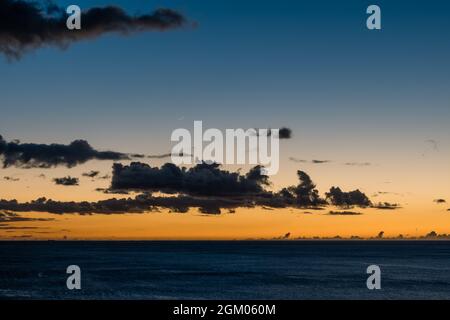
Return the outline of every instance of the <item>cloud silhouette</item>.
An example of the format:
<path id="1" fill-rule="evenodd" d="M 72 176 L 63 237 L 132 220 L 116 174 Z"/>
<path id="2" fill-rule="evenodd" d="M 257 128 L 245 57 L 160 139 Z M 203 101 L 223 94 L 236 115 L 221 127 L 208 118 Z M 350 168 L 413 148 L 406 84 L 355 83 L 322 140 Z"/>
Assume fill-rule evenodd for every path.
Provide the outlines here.
<path id="1" fill-rule="evenodd" d="M 152 159 L 161 159 L 173 157 L 178 157 L 189 156 L 193 157 L 191 156 L 193 155 L 185 154 L 181 152 L 182 153 L 176 154 L 171 153 L 156 155 L 148 155 L 147 158 Z"/>
<path id="2" fill-rule="evenodd" d="M 402 207 L 398 204 L 386 202 L 381 202 L 376 204 L 375 204 L 370 207 L 381 210 L 394 210 L 399 209 Z"/>
<path id="3" fill-rule="evenodd" d="M 141 213 L 166 209 L 172 212 L 186 212 L 191 208 L 197 208 L 203 214 L 220 214 L 224 208 L 233 213 L 236 208 L 253 208 L 258 207 L 267 209 L 282 208 L 294 208 L 316 210 L 321 210 L 330 204 L 326 199 L 322 198 L 310 176 L 304 171 L 296 171 L 299 181 L 297 185 L 286 187 L 277 192 L 264 189 L 271 184 L 268 177 L 262 173 L 262 167 L 258 166 L 251 169 L 245 174 L 221 170 L 218 164 L 201 163 L 191 168 L 178 167 L 171 163 L 167 163 L 160 167 L 152 167 L 146 164 L 138 162 L 133 162 L 129 165 L 114 163 L 112 180 L 110 189 L 96 189 L 99 191 L 111 194 L 125 194 L 132 191 L 142 192 L 133 198 L 111 199 L 94 202 L 69 202 L 55 201 L 44 197 L 30 202 L 21 203 L 16 200 L 0 200 L 0 210 L 7 210 L 15 212 L 47 212 L 57 214 L 71 214 L 76 213 L 84 215 L 97 214 L 112 214 Z M 364 207 L 371 202 L 361 191 L 343 192 L 338 188 L 332 188 L 328 200 L 333 204 L 344 206 L 356 205 Z M 56 183 L 63 185 L 76 185 L 79 179 L 70 177 L 54 179 Z M 162 192 L 164 195 L 154 196 L 152 192 Z"/>
<path id="4" fill-rule="evenodd" d="M 12 59 L 18 59 L 24 54 L 29 51 L 46 46 L 53 46 L 64 48 L 77 41 L 96 38 L 104 34 L 113 32 L 125 35 L 139 32 L 152 31 L 164 31 L 184 26 L 188 22 L 182 14 L 170 9 L 158 9 L 151 13 L 132 17 L 119 7 L 114 6 L 100 7 L 94 7 L 82 12 L 81 17 L 81 30 L 69 30 L 66 26 L 67 14 L 64 8 L 58 6 L 51 2 L 41 3 L 22 0 L 1 0 L 0 5 L 0 52 Z"/>
<path id="5" fill-rule="evenodd" d="M 277 138 L 280 139 L 288 139 L 292 138 L 292 131 L 291 129 L 286 127 L 281 127 L 283 128 L 278 129 L 278 134 Z M 264 129 L 267 130 L 267 131 L 266 135 L 271 137 L 272 133 L 271 129 Z M 253 129 L 257 132 L 253 133 L 259 136 L 261 135 L 260 130 L 260 129 Z"/>
<path id="6" fill-rule="evenodd" d="M 446 203 L 446 200 L 444 199 L 436 199 L 432 201 L 438 204 L 442 204 Z"/>
<path id="7" fill-rule="evenodd" d="M 178 167 L 171 163 L 166 163 L 160 168 L 156 167 L 152 167 L 147 164 L 138 162 L 132 162 L 128 167 L 118 163 L 114 164 L 111 189 L 149 191 L 159 191 L 171 193 L 182 193 L 194 195 L 224 196 L 233 195 L 258 194 L 264 191 L 263 187 L 268 184 L 268 177 L 261 172 L 262 167 L 258 166 L 252 169 L 245 176 L 220 169 L 220 164 L 214 164 L 201 163 L 189 169 Z"/>
<path id="8" fill-rule="evenodd" d="M 348 216 L 361 215 L 363 214 L 359 212 L 347 211 L 329 211 L 328 215 L 337 215 Z"/>
<path id="9" fill-rule="evenodd" d="M 82 176 L 92 178 L 96 177 L 101 173 L 98 171 L 91 170 L 91 171 L 83 173 Z"/>
<path id="10" fill-rule="evenodd" d="M 312 160 L 310 161 L 314 164 L 320 164 L 332 162 L 329 160 Z"/>
<path id="11" fill-rule="evenodd" d="M 244 199 L 212 198 L 185 196 L 180 195 L 171 197 L 156 197 L 149 194 L 141 194 L 134 198 L 130 198 L 101 200 L 96 202 L 89 202 L 85 201 L 81 202 L 69 202 L 55 201 L 51 199 L 40 198 L 30 202 L 20 203 L 16 200 L 0 200 L 0 210 L 7 210 L 15 212 L 46 212 L 56 214 L 78 214 L 82 215 L 101 214 L 113 214 L 142 213 L 155 211 L 159 211 L 158 207 L 168 209 L 172 212 L 185 213 L 191 208 L 198 208 L 204 213 L 217 214 L 222 208 L 227 209 L 232 209 L 240 207 L 255 207 L 254 203 Z"/>
<path id="12" fill-rule="evenodd" d="M 341 207 L 350 207 L 355 206 L 364 207 L 368 207 L 372 204 L 369 198 L 362 192 L 360 190 L 356 190 L 348 192 L 344 192 L 338 187 L 331 187 L 329 192 L 326 193 L 326 197 L 333 205 Z"/>
<path id="13" fill-rule="evenodd" d="M 23 217 L 13 212 L 9 211 L 1 211 L 0 214 L 0 223 L 24 222 L 37 221 L 53 221 L 56 219 L 50 218 L 37 218 Z"/>
<path id="14" fill-rule="evenodd" d="M 53 180 L 57 185 L 70 186 L 75 186 L 79 185 L 79 179 L 68 176 L 67 177 L 57 178 L 53 179 Z"/>
<path id="15" fill-rule="evenodd" d="M 290 139 L 292 136 L 292 130 L 288 128 L 284 127 L 279 129 L 279 133 L 278 135 L 279 139 Z"/>
<path id="16" fill-rule="evenodd" d="M 0 159 L 2 160 L 4 169 L 11 166 L 26 168 L 46 168 L 55 167 L 59 165 L 63 165 L 69 167 L 73 167 L 77 165 L 82 164 L 90 160 L 125 160 L 130 158 L 127 154 L 110 151 L 98 151 L 91 147 L 87 141 L 83 140 L 77 140 L 72 142 L 68 145 L 58 144 L 49 144 L 21 143 L 17 141 L 6 142 L 0 134 Z"/>

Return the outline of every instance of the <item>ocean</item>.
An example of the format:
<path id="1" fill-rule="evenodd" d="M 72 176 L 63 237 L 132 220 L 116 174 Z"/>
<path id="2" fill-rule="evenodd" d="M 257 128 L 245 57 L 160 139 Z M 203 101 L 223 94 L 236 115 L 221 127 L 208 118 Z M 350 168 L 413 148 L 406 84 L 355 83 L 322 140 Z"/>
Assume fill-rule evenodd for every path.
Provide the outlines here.
<path id="1" fill-rule="evenodd" d="M 0 299 L 256 299 L 450 299 L 450 241 L 218 241 L 162 241 L 64 242 L 2 241 L 0 245 Z M 69 265 L 78 265 L 81 270 L 81 290 L 68 290 L 66 286 L 67 275 L 66 270 Z M 369 265 L 378 265 L 381 270 L 381 290 L 369 290 L 366 285 L 367 276 L 366 270 Z"/>

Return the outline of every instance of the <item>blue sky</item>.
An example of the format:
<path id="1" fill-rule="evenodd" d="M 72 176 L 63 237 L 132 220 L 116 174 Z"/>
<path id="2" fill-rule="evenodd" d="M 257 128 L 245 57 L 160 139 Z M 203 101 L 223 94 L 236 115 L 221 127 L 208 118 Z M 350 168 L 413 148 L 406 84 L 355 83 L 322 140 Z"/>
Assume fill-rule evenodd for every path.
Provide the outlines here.
<path id="1" fill-rule="evenodd" d="M 169 142 L 170 131 L 178 127 L 191 127 L 193 120 L 203 120 L 207 126 L 223 128 L 238 127 L 288 126 L 310 139 L 326 139 L 337 132 L 344 138 L 351 138 L 357 130 L 364 130 L 370 140 L 414 135 L 418 139 L 449 136 L 448 121 L 450 114 L 450 80 L 449 3 L 444 1 L 376 1 L 382 10 L 382 31 L 369 31 L 365 27 L 367 1 L 186 1 L 80 1 L 76 2 L 84 9 L 96 5 L 117 4 L 136 14 L 150 11 L 158 7 L 167 7 L 179 10 L 199 26 L 195 28 L 138 34 L 127 37 L 109 35 L 93 40 L 76 43 L 66 50 L 47 48 L 35 51 L 17 62 L 0 61 L 2 93 L 0 97 L 2 116 L 0 120 L 1 132 L 5 137 L 42 142 L 60 141 L 65 142 L 82 137 L 101 147 L 139 149 L 151 137 L 160 143 Z"/>

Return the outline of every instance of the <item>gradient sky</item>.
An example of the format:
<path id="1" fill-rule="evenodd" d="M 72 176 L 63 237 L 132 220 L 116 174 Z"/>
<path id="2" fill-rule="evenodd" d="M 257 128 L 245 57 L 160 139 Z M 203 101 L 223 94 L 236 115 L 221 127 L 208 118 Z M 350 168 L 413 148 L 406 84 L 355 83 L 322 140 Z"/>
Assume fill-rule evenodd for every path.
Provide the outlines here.
<path id="1" fill-rule="evenodd" d="M 432 201 L 438 198 L 450 200 L 450 25 L 448 1 L 246 1 L 230 0 L 112 1 L 76 0 L 82 8 L 115 4 L 134 14 L 147 12 L 159 7 L 168 7 L 181 12 L 198 26 L 162 32 L 148 32 L 125 37 L 114 34 L 74 44 L 67 49 L 47 48 L 37 50 L 14 62 L 0 58 L 0 133 L 5 139 L 39 143 L 68 143 L 76 139 L 85 139 L 98 149 L 150 154 L 166 153 L 171 149 L 170 134 L 176 128 L 193 129 L 193 120 L 202 120 L 205 127 L 219 128 L 290 127 L 294 137 L 281 143 L 281 167 L 278 175 L 271 178 L 275 189 L 297 182 L 295 171 L 301 169 L 309 173 L 322 193 L 335 184 L 346 190 L 359 188 L 371 197 L 378 192 L 390 192 L 371 200 L 400 203 L 402 209 L 387 212 L 367 209 L 362 216 L 327 216 L 322 213 L 304 214 L 302 210 L 280 210 L 244 209 L 217 217 L 199 215 L 195 210 L 188 214 L 151 213 L 143 215 L 99 216 L 82 217 L 71 215 L 58 216 L 33 213 L 25 215 L 52 217 L 58 221 L 33 223 L 42 227 L 42 233 L 22 230 L 7 233 L 0 229 L 0 239 L 26 235 L 35 238 L 108 238 L 171 239 L 177 238 L 214 239 L 277 237 L 289 231 L 295 236 L 374 235 L 383 229 L 389 235 L 405 234 L 416 235 L 434 231 L 450 234 L 450 205 L 438 205 Z M 96 200 L 111 197 L 94 191 L 97 186 L 107 187 L 108 182 L 82 179 L 79 187 L 55 186 L 50 178 L 68 175 L 80 176 L 82 172 L 97 169 L 106 174 L 111 172 L 111 163 L 94 161 L 72 169 L 0 169 L 0 178 L 10 175 L 21 179 L 15 182 L 0 180 L 0 198 L 27 201 L 42 196 L 59 200 Z M 369 31 L 366 27 L 366 7 L 377 3 L 382 9 L 382 31 Z M 332 160 L 327 164 L 294 163 L 290 158 Z M 370 162 L 371 166 L 344 166 L 348 162 Z M 151 165 L 161 165 L 162 161 L 148 160 Z M 74 1 L 58 1 L 62 6 Z M 45 172 L 46 179 L 36 177 Z"/>

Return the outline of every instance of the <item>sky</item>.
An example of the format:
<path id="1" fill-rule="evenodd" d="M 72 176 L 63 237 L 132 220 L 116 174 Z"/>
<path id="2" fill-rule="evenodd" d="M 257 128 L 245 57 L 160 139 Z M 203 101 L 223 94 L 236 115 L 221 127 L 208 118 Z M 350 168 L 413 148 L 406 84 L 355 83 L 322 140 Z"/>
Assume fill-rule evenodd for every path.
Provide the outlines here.
<path id="1" fill-rule="evenodd" d="M 11 27 L 0 22 L 0 133 L 7 142 L 17 139 L 22 143 L 67 145 L 74 140 L 83 139 L 96 149 L 150 155 L 167 154 L 173 145 L 169 137 L 176 128 L 192 129 L 194 120 L 200 120 L 208 128 L 291 128 L 293 138 L 280 141 L 280 172 L 270 178 L 273 192 L 298 183 L 297 170 L 305 171 L 311 176 L 322 196 L 334 185 L 346 191 L 360 189 L 375 203 L 386 202 L 399 205 L 393 211 L 370 208 L 351 208 L 359 215 L 330 215 L 329 211 L 344 210 L 328 206 L 323 211 L 295 208 L 240 208 L 219 215 L 203 214 L 193 207 L 186 213 L 171 213 L 163 208 L 159 212 L 106 215 L 53 214 L 42 212 L 18 212 L 24 221 L 0 221 L 0 239 L 200 239 L 227 239 L 272 238 L 291 233 L 292 237 L 375 236 L 381 230 L 388 236 L 425 234 L 433 230 L 439 233 L 450 233 L 450 165 L 450 60 L 450 25 L 448 1 L 286 1 L 206 1 L 76 0 L 82 10 L 112 5 L 120 7 L 133 16 L 148 13 L 158 8 L 170 8 L 186 18 L 185 25 L 164 30 L 146 30 L 125 35 L 115 33 L 101 34 L 74 42 L 64 49 L 48 44 L 25 52 L 19 59 L 10 59 L 1 48 L 5 41 L 1 31 Z M 95 191 L 110 186 L 113 161 L 128 165 L 132 160 L 94 160 L 69 168 L 65 166 L 26 169 L 14 165 L 0 169 L 0 199 L 27 202 L 41 197 L 61 201 L 94 201 L 131 196 Z M 369 4 L 379 4 L 382 14 L 382 30 L 368 30 L 366 9 Z M 53 178 L 69 176 L 80 178 L 78 186 L 55 185 Z M 171 160 L 146 158 L 137 160 L 158 167 Z M 83 177 L 83 173 L 97 170 L 104 179 Z M 63 8 L 74 1 L 57 1 Z M 238 170 L 234 165 L 224 170 Z"/>

